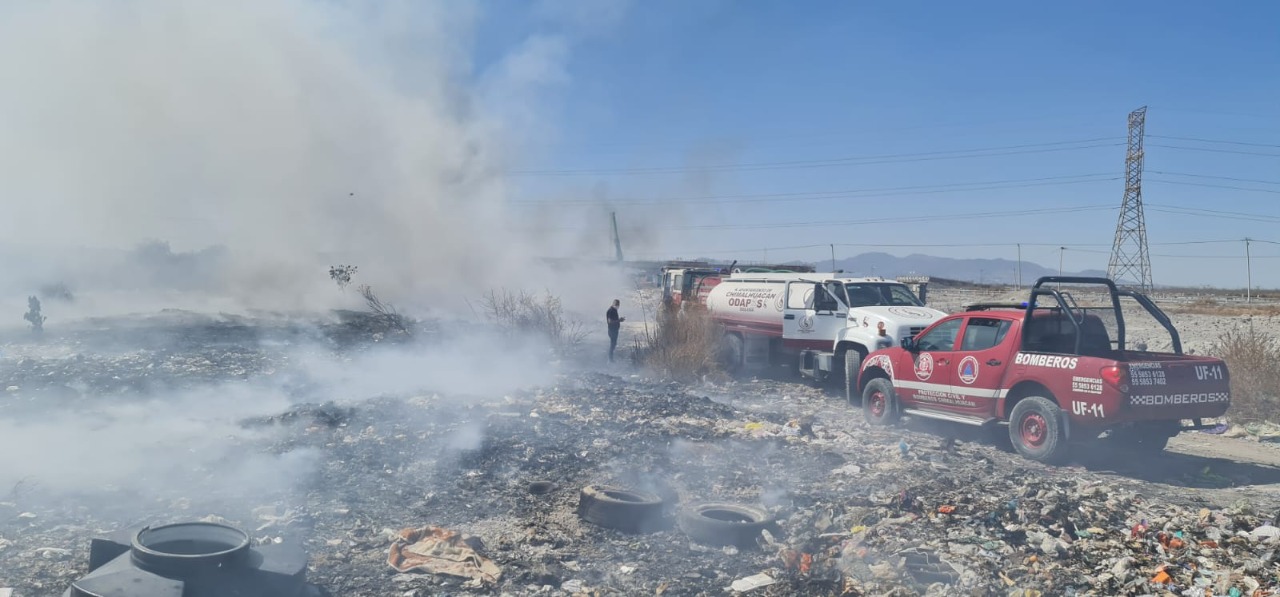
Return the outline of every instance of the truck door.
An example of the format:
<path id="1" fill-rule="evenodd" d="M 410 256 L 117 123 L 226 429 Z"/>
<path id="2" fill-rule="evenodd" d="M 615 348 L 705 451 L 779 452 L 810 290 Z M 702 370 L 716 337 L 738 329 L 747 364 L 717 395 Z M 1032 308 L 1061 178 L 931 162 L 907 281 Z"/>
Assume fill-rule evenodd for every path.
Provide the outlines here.
<path id="1" fill-rule="evenodd" d="M 683 275 L 680 273 L 673 272 L 668 274 L 667 283 L 667 295 L 673 305 L 679 306 L 682 300 L 683 282 Z"/>
<path id="2" fill-rule="evenodd" d="M 953 353 L 952 393 L 957 396 L 957 410 L 975 416 L 986 418 L 994 416 L 1004 380 L 1005 373 L 1012 362 L 1011 356 L 1016 344 L 1012 339 L 1018 336 L 1016 328 L 1018 322 L 1012 320 L 975 315 L 968 317 L 960 336 L 960 344 L 957 351 Z"/>
<path id="3" fill-rule="evenodd" d="M 951 388 L 955 359 L 956 338 L 965 318 L 957 317 L 942 320 L 916 338 L 917 351 L 902 351 L 903 363 L 895 363 L 897 381 L 894 385 L 902 389 L 903 399 L 908 402 L 914 402 L 927 407 L 942 407 L 946 410 L 951 410 L 956 400 Z"/>
<path id="4" fill-rule="evenodd" d="M 833 349 L 835 339 L 846 324 L 845 317 L 847 309 L 840 300 L 819 283 L 811 282 L 788 282 L 783 324 L 783 344 L 787 347 L 797 349 L 816 349 L 829 351 Z"/>

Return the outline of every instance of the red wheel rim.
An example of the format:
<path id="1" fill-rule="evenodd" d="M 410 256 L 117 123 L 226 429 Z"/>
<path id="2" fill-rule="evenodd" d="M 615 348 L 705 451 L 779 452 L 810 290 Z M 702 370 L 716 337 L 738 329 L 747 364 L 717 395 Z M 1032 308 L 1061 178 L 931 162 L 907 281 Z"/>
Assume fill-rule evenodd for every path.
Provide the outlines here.
<path id="1" fill-rule="evenodd" d="M 1047 434 L 1047 423 L 1044 417 L 1040 413 L 1033 412 L 1025 415 L 1022 419 L 1020 425 L 1021 438 L 1024 444 L 1033 447 L 1038 447 L 1045 442 Z"/>
<path id="2" fill-rule="evenodd" d="M 883 416 L 885 414 L 887 403 L 886 397 L 882 391 L 874 391 L 869 398 L 869 408 L 870 412 L 873 416 L 878 418 Z"/>

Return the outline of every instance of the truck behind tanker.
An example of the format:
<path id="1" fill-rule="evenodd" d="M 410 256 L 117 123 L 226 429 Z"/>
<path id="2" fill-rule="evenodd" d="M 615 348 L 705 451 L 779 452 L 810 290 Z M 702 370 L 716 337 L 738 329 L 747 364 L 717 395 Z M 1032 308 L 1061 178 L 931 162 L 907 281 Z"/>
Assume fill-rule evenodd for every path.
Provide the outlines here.
<path id="1" fill-rule="evenodd" d="M 902 338 L 911 337 L 946 314 L 925 306 L 907 285 L 880 278 L 853 277 L 842 274 L 783 272 L 764 273 L 740 272 L 720 277 L 703 299 L 708 312 L 721 329 L 725 365 L 731 371 L 739 369 L 751 360 L 774 365 L 794 363 L 801 374 L 816 381 L 853 379 L 851 397 L 857 397 L 856 380 L 864 357 L 877 349 L 898 344 Z"/>

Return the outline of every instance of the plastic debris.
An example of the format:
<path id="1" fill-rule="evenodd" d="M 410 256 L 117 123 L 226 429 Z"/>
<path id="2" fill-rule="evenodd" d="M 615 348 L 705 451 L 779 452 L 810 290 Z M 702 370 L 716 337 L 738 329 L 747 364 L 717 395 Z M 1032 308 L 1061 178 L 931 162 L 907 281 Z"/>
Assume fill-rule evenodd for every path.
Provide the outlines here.
<path id="1" fill-rule="evenodd" d="M 730 585 L 730 589 L 737 592 L 745 592 L 775 584 L 777 581 L 765 573 L 761 573 L 752 576 L 743 578 L 736 580 Z"/>
<path id="2" fill-rule="evenodd" d="M 478 554 L 483 545 L 477 538 L 437 527 L 421 527 L 401 530 L 389 549 L 388 564 L 399 572 L 422 571 L 431 573 L 462 577 L 488 584 L 495 583 L 501 575 L 501 569 L 492 561 Z"/>

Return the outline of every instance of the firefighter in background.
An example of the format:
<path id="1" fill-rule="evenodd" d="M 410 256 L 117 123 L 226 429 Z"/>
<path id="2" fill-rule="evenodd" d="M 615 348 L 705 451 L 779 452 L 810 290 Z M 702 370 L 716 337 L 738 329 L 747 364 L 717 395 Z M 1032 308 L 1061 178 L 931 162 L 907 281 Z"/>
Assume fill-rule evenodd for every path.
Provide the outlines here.
<path id="1" fill-rule="evenodd" d="M 614 353 L 617 343 L 621 322 L 625 321 L 625 318 L 620 318 L 617 310 L 620 305 L 620 301 L 616 298 L 606 313 L 606 319 L 610 341 L 609 356 L 609 361 L 614 363 Z"/>

